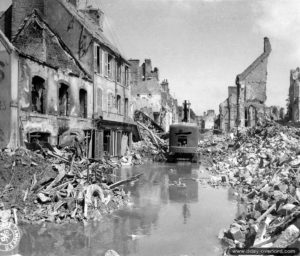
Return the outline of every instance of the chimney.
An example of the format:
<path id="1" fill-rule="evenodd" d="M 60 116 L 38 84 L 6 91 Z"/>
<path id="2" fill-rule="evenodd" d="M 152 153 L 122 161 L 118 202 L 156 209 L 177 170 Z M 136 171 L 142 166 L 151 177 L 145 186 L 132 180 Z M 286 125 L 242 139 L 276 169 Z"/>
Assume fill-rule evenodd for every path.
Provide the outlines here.
<path id="1" fill-rule="evenodd" d="M 38 10 L 41 15 L 45 14 L 44 13 L 44 0 L 12 0 L 12 39 L 16 34 L 20 26 L 28 15 L 31 14 L 34 9 Z"/>
<path id="2" fill-rule="evenodd" d="M 134 85 L 137 86 L 138 82 L 139 81 L 143 78 L 141 78 L 140 69 L 140 60 L 136 59 L 129 59 L 131 74 L 131 78 Z"/>
<path id="3" fill-rule="evenodd" d="M 104 14 L 100 9 L 94 8 L 90 6 L 88 8 L 81 10 L 79 11 L 81 11 L 90 17 L 96 25 L 98 25 L 100 30 L 103 32 Z"/>
<path id="4" fill-rule="evenodd" d="M 271 50 L 272 51 L 270 42 L 268 37 L 264 37 L 264 53 L 270 54 Z"/>
<path id="5" fill-rule="evenodd" d="M 96 25 L 98 25 L 100 30 L 103 32 L 103 28 L 104 14 L 100 9 L 96 8 L 93 7 L 90 0 L 66 0 L 70 3 L 78 10 L 90 17 Z"/>
<path id="6" fill-rule="evenodd" d="M 162 87 L 165 92 L 169 93 L 169 91 L 168 80 L 166 79 L 165 78 L 161 84 Z"/>
<path id="7" fill-rule="evenodd" d="M 150 78 L 151 78 L 152 66 L 151 59 L 145 59 L 145 61 L 143 65 L 143 71 L 144 79 L 146 80 Z"/>

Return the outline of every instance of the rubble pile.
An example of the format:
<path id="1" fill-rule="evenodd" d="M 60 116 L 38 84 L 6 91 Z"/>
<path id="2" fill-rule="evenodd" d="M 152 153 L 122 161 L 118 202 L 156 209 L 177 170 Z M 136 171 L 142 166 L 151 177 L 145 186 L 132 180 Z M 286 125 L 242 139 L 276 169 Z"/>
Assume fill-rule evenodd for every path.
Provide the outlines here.
<path id="1" fill-rule="evenodd" d="M 276 123 L 270 122 L 268 123 L 251 129 L 237 137 L 233 146 L 233 151 L 225 158 L 214 164 L 209 169 L 219 174 L 219 183 L 224 182 L 234 187 L 237 191 L 238 205 L 238 216 L 235 221 L 228 229 L 221 232 L 219 238 L 223 240 L 230 247 L 248 248 L 255 247 L 276 247 L 280 248 L 293 247 L 299 247 L 300 225 L 300 174 L 299 170 L 300 166 L 300 133 L 299 129 L 282 126 Z"/>
<path id="2" fill-rule="evenodd" d="M 165 140 L 161 138 L 156 130 L 139 122 L 137 122 L 142 139 L 141 141 L 134 143 L 133 142 L 133 147 L 132 149 L 134 153 L 143 156 L 141 157 L 146 157 L 151 158 L 155 161 L 166 161 L 166 153 L 168 149 L 168 141 Z"/>
<path id="3" fill-rule="evenodd" d="M 226 155 L 227 157 L 232 147 L 232 138 L 229 137 L 231 136 L 219 135 L 213 135 L 209 137 L 205 137 L 199 141 L 198 147 L 198 151 L 200 154 L 201 163 L 207 166 L 210 166 L 219 162 L 223 160 Z"/>
<path id="4" fill-rule="evenodd" d="M 56 223 L 82 221 L 91 219 L 98 220 L 105 214 L 114 211 L 128 202 L 129 198 L 119 186 L 127 182 L 125 181 L 117 181 L 113 171 L 121 165 L 108 159 L 103 159 L 98 161 L 85 158 L 77 157 L 74 151 L 45 150 L 34 152 L 21 148 L 13 152 L 0 152 L 0 165 L 2 168 L 0 172 L 0 222 L 2 216 L 12 214 L 16 211 L 18 219 L 23 222 L 39 224 L 45 222 L 52 222 Z M 131 181 L 139 177 L 132 177 L 129 180 Z"/>

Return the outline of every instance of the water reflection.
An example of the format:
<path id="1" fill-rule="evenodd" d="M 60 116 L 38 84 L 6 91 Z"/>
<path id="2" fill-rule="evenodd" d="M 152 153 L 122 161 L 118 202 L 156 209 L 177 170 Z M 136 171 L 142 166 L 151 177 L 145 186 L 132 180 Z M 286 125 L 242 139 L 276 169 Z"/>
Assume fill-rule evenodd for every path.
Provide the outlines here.
<path id="1" fill-rule="evenodd" d="M 124 179 L 141 172 L 145 173 L 139 181 L 130 184 L 124 189 L 132 194 L 133 205 L 120 211 L 98 223 L 92 223 L 88 226 L 78 225 L 68 225 L 63 227 L 39 228 L 31 226 L 25 228 L 19 248 L 19 253 L 25 256 L 54 255 L 103 255 L 109 249 L 113 249 L 123 256 L 149 256 L 158 255 L 170 256 L 183 254 L 188 255 L 200 255 L 198 251 L 202 251 L 201 255 L 220 255 L 220 247 L 216 237 L 220 229 L 227 226 L 234 217 L 236 207 L 231 201 L 230 193 L 223 189 L 215 189 L 199 186 L 198 179 L 207 174 L 200 171 L 199 166 L 190 164 L 180 165 L 165 165 L 152 163 L 147 165 L 122 169 L 114 174 L 120 179 Z"/>

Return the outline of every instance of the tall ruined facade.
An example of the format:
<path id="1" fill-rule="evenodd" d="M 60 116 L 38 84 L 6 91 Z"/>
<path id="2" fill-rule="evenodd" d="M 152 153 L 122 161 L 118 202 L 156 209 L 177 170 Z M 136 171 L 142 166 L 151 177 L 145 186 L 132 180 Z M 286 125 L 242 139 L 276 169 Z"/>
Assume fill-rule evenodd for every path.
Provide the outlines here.
<path id="1" fill-rule="evenodd" d="M 265 111 L 266 91 L 268 58 L 271 52 L 271 45 L 268 38 L 264 38 L 264 50 L 262 54 L 249 66 L 240 74 L 236 78 L 236 87 L 229 87 L 228 98 L 224 102 L 220 104 L 220 125 L 222 130 L 227 132 L 234 128 L 252 127 L 256 125 L 259 120 L 264 120 Z"/>
<path id="2" fill-rule="evenodd" d="M 295 70 L 291 70 L 290 73 L 290 85 L 289 89 L 288 116 L 289 120 L 293 121 L 294 122 L 299 122 L 300 118 L 300 106 L 299 102 L 300 92 L 299 87 L 300 89 L 300 69 L 298 66 Z"/>
<path id="3" fill-rule="evenodd" d="M 130 80 L 130 64 L 119 51 L 106 37 L 103 31 L 103 11 L 86 5 L 84 0 L 13 0 L 12 4 L 0 18 L 0 29 L 4 32 L 0 34 L 0 56 L 10 56 L 11 62 L 3 61 L 3 72 L 6 77 L 14 77 L 6 81 L 0 81 L 1 87 L 6 88 L 8 92 L 5 98 L 0 99 L 6 109 L 0 112 L 0 118 L 9 121 L 11 130 L 0 136 L 0 147 L 18 147 L 23 141 L 30 142 L 36 138 L 54 145 L 61 144 L 67 134 L 81 134 L 85 139 L 84 143 L 86 156 L 100 158 L 104 153 L 114 156 L 122 156 L 131 144 L 133 131 L 135 127 L 132 117 L 132 110 Z M 8 125 L 0 123 L 0 132 L 6 130 Z"/>
<path id="4" fill-rule="evenodd" d="M 169 83 L 166 79 L 161 82 L 159 80 L 159 70 L 155 66 L 153 69 L 151 59 L 147 59 L 140 65 L 140 60 L 130 59 L 129 62 L 131 63 L 132 95 L 134 101 L 134 105 L 133 109 L 141 111 L 147 115 L 151 118 L 166 131 L 168 131 L 170 124 L 178 122 L 178 111 L 177 100 L 171 96 L 169 87 Z"/>

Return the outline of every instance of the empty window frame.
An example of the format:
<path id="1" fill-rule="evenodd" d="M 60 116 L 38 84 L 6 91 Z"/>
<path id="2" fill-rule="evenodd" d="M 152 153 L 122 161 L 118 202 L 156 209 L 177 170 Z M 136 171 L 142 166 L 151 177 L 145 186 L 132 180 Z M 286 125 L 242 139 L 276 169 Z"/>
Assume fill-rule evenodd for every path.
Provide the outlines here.
<path id="1" fill-rule="evenodd" d="M 178 136 L 178 146 L 187 146 L 187 136 Z"/>
<path id="2" fill-rule="evenodd" d="M 117 113 L 120 114 L 121 114 L 121 96 L 119 95 L 117 95 L 117 100 L 116 104 L 118 105 L 116 105 L 117 109 Z"/>
<path id="3" fill-rule="evenodd" d="M 122 82 L 122 78 L 121 80 L 122 76 L 122 65 L 120 61 L 118 61 L 117 64 L 117 82 L 120 83 Z"/>
<path id="4" fill-rule="evenodd" d="M 80 117 L 85 118 L 87 118 L 87 91 L 85 89 L 81 89 L 79 90 L 79 94 L 80 110 Z"/>
<path id="5" fill-rule="evenodd" d="M 66 84 L 62 83 L 60 84 L 59 93 L 59 115 L 65 116 L 69 116 L 70 104 L 70 97 L 69 86 Z"/>
<path id="6" fill-rule="evenodd" d="M 129 84 L 129 70 L 128 66 L 125 66 L 125 80 L 124 78 L 125 82 L 124 81 L 125 84 L 123 85 L 128 86 Z"/>
<path id="7" fill-rule="evenodd" d="M 128 98 L 125 98 L 124 105 L 124 116 L 128 116 L 129 112 L 129 102 Z"/>
<path id="8" fill-rule="evenodd" d="M 102 50 L 100 46 L 95 44 L 94 51 L 94 71 L 97 73 L 102 74 Z"/>
<path id="9" fill-rule="evenodd" d="M 115 64 L 114 57 L 112 55 L 108 54 L 108 76 L 110 79 L 114 79 L 114 68 Z"/>
<path id="10" fill-rule="evenodd" d="M 34 76 L 32 80 L 31 99 L 32 107 L 32 111 L 44 114 L 45 112 L 45 86 L 44 88 L 45 81 L 44 79 L 38 76 Z"/>

